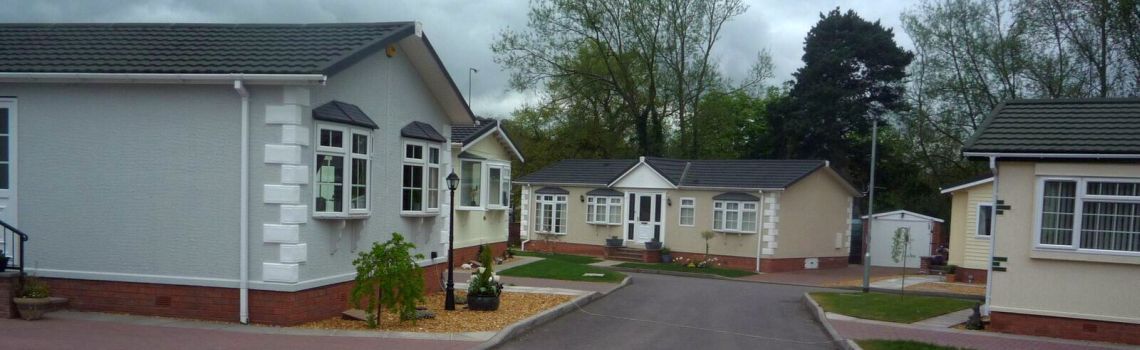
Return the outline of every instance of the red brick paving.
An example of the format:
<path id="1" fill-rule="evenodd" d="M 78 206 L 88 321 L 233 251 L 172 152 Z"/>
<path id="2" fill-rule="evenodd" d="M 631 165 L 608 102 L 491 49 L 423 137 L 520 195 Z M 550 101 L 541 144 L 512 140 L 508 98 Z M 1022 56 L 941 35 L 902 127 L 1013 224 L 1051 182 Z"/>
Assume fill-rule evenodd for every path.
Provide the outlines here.
<path id="1" fill-rule="evenodd" d="M 31 322 L 20 320 L 0 320 L 0 348 L 7 349 L 243 349 L 320 349 L 324 350 L 377 348 L 390 349 L 465 349 L 477 346 L 476 342 L 339 336 L 314 336 L 267 334 L 188 328 L 137 325 L 112 322 L 47 318 L 42 320 Z"/>
<path id="2" fill-rule="evenodd" d="M 937 344 L 946 346 L 963 347 L 979 350 L 1009 350 L 1020 349 L 1053 350 L 1111 349 L 1122 347 L 1084 342 L 1076 342 L 1017 336 L 1006 336 L 982 333 L 975 331 L 943 330 L 930 330 L 901 326 L 893 326 L 855 321 L 833 320 L 828 320 L 831 324 L 842 337 L 857 340 L 867 339 L 912 340 Z"/>

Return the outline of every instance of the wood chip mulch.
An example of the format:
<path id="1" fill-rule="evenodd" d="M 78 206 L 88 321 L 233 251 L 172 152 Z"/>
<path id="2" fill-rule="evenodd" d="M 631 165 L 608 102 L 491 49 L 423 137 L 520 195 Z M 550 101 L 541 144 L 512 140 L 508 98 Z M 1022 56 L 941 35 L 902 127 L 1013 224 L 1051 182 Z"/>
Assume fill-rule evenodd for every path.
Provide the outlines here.
<path id="1" fill-rule="evenodd" d="M 441 292 L 426 296 L 428 310 L 435 315 L 435 319 L 399 322 L 397 314 L 386 311 L 381 314 L 378 331 L 427 332 L 440 333 L 490 331 L 497 331 L 509 325 L 569 301 L 574 297 L 567 295 L 505 292 L 500 295 L 500 305 L 498 311 L 471 311 L 465 309 L 466 305 L 456 305 L 457 310 L 451 311 L 443 310 L 445 294 Z M 301 328 L 356 330 L 369 330 L 364 321 L 350 320 L 337 317 L 296 326 Z M 461 296 L 467 293 L 457 291 L 456 295 Z"/>

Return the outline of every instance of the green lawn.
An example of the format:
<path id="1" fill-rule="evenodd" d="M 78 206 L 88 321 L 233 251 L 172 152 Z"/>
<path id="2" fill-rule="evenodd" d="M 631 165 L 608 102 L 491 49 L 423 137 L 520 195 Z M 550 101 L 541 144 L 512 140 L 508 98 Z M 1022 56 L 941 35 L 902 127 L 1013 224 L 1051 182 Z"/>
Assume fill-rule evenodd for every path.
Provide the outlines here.
<path id="1" fill-rule="evenodd" d="M 910 323 L 956 311 L 968 308 L 975 304 L 975 301 L 949 298 L 921 296 L 909 296 L 901 297 L 896 294 L 874 293 L 811 293 L 811 297 L 827 311 L 858 318 L 903 323 Z"/>
<path id="2" fill-rule="evenodd" d="M 501 271 L 500 275 L 508 276 L 580 281 L 584 281 L 618 283 L 624 279 L 625 275 L 618 272 L 587 265 L 600 260 L 591 257 L 560 254 L 526 253 L 519 252 L 518 255 L 532 256 L 544 258 L 544 260 L 539 261 Z M 584 277 L 584 273 L 603 273 L 605 277 Z"/>
<path id="3" fill-rule="evenodd" d="M 866 350 L 969 350 L 965 348 L 951 347 L 913 341 L 888 340 L 861 340 L 856 342 L 861 347 Z"/>
<path id="4" fill-rule="evenodd" d="M 616 265 L 618 267 L 640 269 L 670 271 L 693 273 L 712 274 L 727 277 L 740 277 L 754 275 L 755 273 L 747 271 L 711 267 L 705 268 L 691 268 L 677 264 L 655 263 L 623 263 Z"/>

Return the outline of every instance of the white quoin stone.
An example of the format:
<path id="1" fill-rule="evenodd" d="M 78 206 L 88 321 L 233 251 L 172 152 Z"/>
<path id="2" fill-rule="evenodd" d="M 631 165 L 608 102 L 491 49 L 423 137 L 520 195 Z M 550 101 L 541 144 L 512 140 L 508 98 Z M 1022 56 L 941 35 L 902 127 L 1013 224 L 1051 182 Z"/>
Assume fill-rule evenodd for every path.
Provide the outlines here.
<path id="1" fill-rule="evenodd" d="M 768 230 L 768 233 L 773 236 L 778 236 L 779 232 L 779 230 L 774 228 Z"/>
<path id="2" fill-rule="evenodd" d="M 283 88 L 283 103 L 304 106 L 310 106 L 310 91 L 307 87 L 295 86 L 287 86 Z"/>
<path id="3" fill-rule="evenodd" d="M 266 124 L 280 124 L 297 125 L 301 124 L 303 113 L 302 107 L 298 105 L 267 105 L 265 113 Z"/>
<path id="4" fill-rule="evenodd" d="M 263 242 L 270 243 L 299 243 L 300 241 L 299 225 L 272 224 L 263 224 Z"/>
<path id="5" fill-rule="evenodd" d="M 762 251 L 762 255 L 773 255 L 774 253 L 774 249 L 770 248 L 763 248 Z"/>
<path id="6" fill-rule="evenodd" d="M 777 236 L 771 235 L 763 235 L 762 237 L 762 241 L 767 242 L 771 242 L 775 241 L 776 237 Z"/>
<path id="7" fill-rule="evenodd" d="M 284 263 L 296 263 L 305 262 L 307 259 L 307 244 L 281 244 L 279 248 L 279 253 L 280 261 Z"/>
<path id="8" fill-rule="evenodd" d="M 778 241 L 771 241 L 767 243 L 767 247 L 770 248 L 774 249 L 778 248 Z"/>
<path id="9" fill-rule="evenodd" d="M 303 185 L 308 184 L 309 167 L 306 165 L 281 165 L 281 183 L 286 184 L 290 184 Z"/>
<path id="10" fill-rule="evenodd" d="M 300 186 L 296 185 L 263 185 L 263 199 L 264 203 L 273 204 L 295 204 L 300 203 Z"/>
<path id="11" fill-rule="evenodd" d="M 299 224 L 307 222 L 309 213 L 307 205 L 282 205 L 280 208 L 280 222 L 287 224 Z"/>
<path id="12" fill-rule="evenodd" d="M 282 125 L 282 135 L 281 139 L 283 144 L 289 144 L 307 146 L 309 145 L 309 129 L 303 126 L 291 125 Z"/>
<path id="13" fill-rule="evenodd" d="M 299 281 L 299 265 L 295 263 L 274 263 L 264 262 L 262 268 L 262 278 L 264 282 L 295 283 Z"/>
<path id="14" fill-rule="evenodd" d="M 300 164 L 301 154 L 301 147 L 296 145 L 280 145 L 273 144 L 265 146 L 264 162 L 272 164 Z"/>

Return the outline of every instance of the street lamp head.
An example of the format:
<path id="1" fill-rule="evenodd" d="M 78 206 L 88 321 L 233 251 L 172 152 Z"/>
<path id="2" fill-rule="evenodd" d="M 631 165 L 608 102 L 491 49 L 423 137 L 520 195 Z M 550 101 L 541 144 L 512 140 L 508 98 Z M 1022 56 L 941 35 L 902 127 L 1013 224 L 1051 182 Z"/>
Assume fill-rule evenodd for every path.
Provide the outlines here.
<path id="1" fill-rule="evenodd" d="M 446 178 L 448 189 L 452 191 L 456 190 L 459 184 L 460 179 L 458 175 L 457 175 L 453 172 L 451 172 Z"/>

